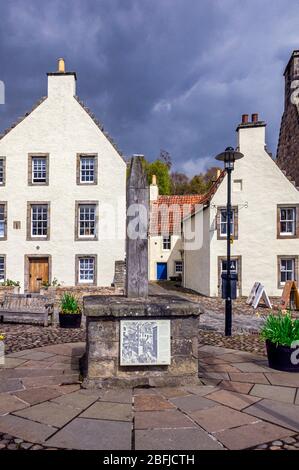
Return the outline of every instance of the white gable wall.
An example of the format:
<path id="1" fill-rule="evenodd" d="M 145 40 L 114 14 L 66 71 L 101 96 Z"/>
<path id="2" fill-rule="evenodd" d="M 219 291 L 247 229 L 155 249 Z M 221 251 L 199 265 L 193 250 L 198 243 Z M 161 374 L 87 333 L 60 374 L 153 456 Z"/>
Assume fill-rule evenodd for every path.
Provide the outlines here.
<path id="1" fill-rule="evenodd" d="M 281 291 L 278 287 L 277 270 L 277 255 L 299 255 L 299 238 L 293 239 L 277 239 L 277 204 L 299 204 L 299 193 L 293 185 L 283 174 L 265 150 L 265 127 L 239 128 L 238 137 L 239 150 L 244 154 L 244 158 L 235 163 L 235 169 L 232 174 L 232 181 L 241 179 L 243 188 L 241 192 L 232 192 L 232 205 L 238 205 L 238 238 L 232 245 L 232 256 L 242 256 L 242 295 L 248 295 L 255 281 L 259 281 L 264 284 L 269 295 L 281 295 Z M 215 229 L 211 242 L 210 253 L 210 292 L 211 296 L 218 295 L 218 256 L 226 256 L 226 240 L 217 240 L 217 232 Z M 226 176 L 211 201 L 211 225 L 215 220 L 217 206 L 222 206 L 226 204 L 227 181 Z"/>
<path id="2" fill-rule="evenodd" d="M 24 254 L 50 254 L 52 258 L 52 277 L 56 277 L 67 285 L 75 285 L 75 254 L 98 254 L 98 285 L 110 285 L 113 281 L 114 261 L 124 259 L 125 213 L 125 183 L 126 165 L 112 145 L 73 96 L 75 92 L 75 81 L 73 75 L 49 75 L 49 97 L 0 141 L 0 155 L 6 157 L 6 185 L 0 188 L 0 200 L 8 202 L 8 220 L 7 241 L 0 241 L 0 254 L 6 254 L 6 277 L 24 282 Z M 27 201 L 51 201 L 50 237 L 50 241 L 26 241 L 26 219 Z M 74 241 L 75 221 L 75 200 L 86 201 L 99 201 L 99 222 L 98 227 L 99 241 Z M 76 185 L 76 153 L 91 153 L 98 154 L 98 185 Z M 49 153 L 49 186 L 28 186 L 28 153 Z M 113 234 L 110 240 L 101 240 L 101 212 L 105 204 L 110 204 L 115 213 L 119 215 L 118 238 Z M 21 221 L 21 230 L 12 229 L 13 221 Z"/>

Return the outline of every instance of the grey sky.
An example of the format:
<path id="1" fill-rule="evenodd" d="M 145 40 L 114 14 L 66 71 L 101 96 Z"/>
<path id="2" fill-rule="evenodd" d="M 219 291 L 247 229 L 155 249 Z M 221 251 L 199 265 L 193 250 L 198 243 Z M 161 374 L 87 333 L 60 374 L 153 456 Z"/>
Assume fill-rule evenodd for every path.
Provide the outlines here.
<path id="1" fill-rule="evenodd" d="M 172 156 L 175 169 L 195 174 L 214 164 L 212 157 L 229 145 L 235 145 L 235 128 L 243 113 L 258 112 L 263 120 L 267 120 L 267 139 L 269 149 L 275 154 L 283 103 L 283 70 L 293 49 L 299 48 L 299 0 L 252 0 L 248 2 L 233 0 L 50 0 L 0 0 L 0 79 L 6 84 L 6 104 L 0 106 L 0 128 L 3 129 L 30 108 L 38 98 L 46 94 L 46 72 L 55 71 L 57 57 L 65 57 L 68 70 L 76 71 L 78 78 L 77 92 L 97 116 L 125 154 L 143 153 L 150 159 L 156 158 L 162 148 L 168 150 Z"/>

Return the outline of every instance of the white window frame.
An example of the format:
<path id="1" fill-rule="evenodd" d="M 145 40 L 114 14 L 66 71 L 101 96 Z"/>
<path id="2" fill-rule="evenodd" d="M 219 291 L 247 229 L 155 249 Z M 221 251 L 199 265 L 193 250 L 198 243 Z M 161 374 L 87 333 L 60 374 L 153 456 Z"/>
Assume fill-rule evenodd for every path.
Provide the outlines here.
<path id="1" fill-rule="evenodd" d="M 85 204 L 81 203 L 79 204 L 78 205 L 78 238 L 81 239 L 95 239 L 97 235 L 97 205 L 95 204 Z M 89 218 L 84 220 L 84 218 L 81 218 L 81 210 L 83 210 L 84 209 L 93 209 L 94 217 L 94 219 Z M 81 234 L 81 223 L 90 225 L 90 231 L 93 223 L 94 225 L 93 229 L 94 233 L 85 234 Z"/>
<path id="2" fill-rule="evenodd" d="M 95 179 L 96 161 L 95 156 L 80 156 L 80 169 L 79 167 L 80 175 L 80 183 L 89 184 L 93 184 L 95 183 Z M 88 180 L 89 179 L 83 179 L 83 174 L 84 170 L 86 173 L 86 177 L 88 172 L 90 172 L 90 176 L 92 173 L 92 179 Z M 88 161 L 92 162 L 92 169 L 90 166 L 86 168 L 83 167 L 83 161 Z"/>
<path id="3" fill-rule="evenodd" d="M 220 236 L 223 237 L 227 237 L 227 212 L 226 208 L 222 208 L 224 209 L 220 209 Z M 230 231 L 230 235 L 233 236 L 234 234 L 234 218 L 235 218 L 234 214 L 234 210 L 232 208 L 231 213 L 231 218 L 230 222 L 231 226 Z M 222 221 L 222 214 L 225 213 L 226 215 L 226 220 L 224 221 Z M 225 227 L 225 232 L 223 231 L 223 227 Z"/>
<path id="4" fill-rule="evenodd" d="M 47 204 L 32 204 L 30 210 L 31 214 L 30 221 L 31 226 L 30 229 L 31 238 L 47 238 L 48 236 L 49 224 L 48 215 L 49 209 Z M 46 226 L 46 233 L 44 234 L 33 234 L 33 232 L 34 222 L 38 223 L 38 222 L 42 223 L 46 223 L 45 228 Z M 34 214 L 35 210 L 42 210 L 43 214 L 41 215 L 44 216 L 44 211 L 46 214 L 46 219 L 42 219 L 40 222 L 37 218 L 37 220 L 34 220 Z M 44 226 L 43 229 L 44 231 Z"/>
<path id="5" fill-rule="evenodd" d="M 43 156 L 34 156 L 33 155 L 31 165 L 32 163 L 32 184 L 42 184 L 47 183 L 47 157 Z M 41 174 L 41 176 L 35 176 L 35 174 Z M 37 166 L 35 169 L 35 164 L 37 164 Z"/>
<path id="6" fill-rule="evenodd" d="M 294 236 L 296 232 L 296 208 L 294 207 L 280 207 L 280 226 L 279 224 L 280 230 L 280 236 Z M 292 225 L 292 230 L 290 231 L 282 231 L 281 229 L 283 222 L 287 227 L 289 223 L 290 224 Z M 292 215 L 290 219 L 287 215 L 286 216 L 286 219 L 282 219 L 282 211 L 286 211 L 286 214 L 287 214 L 287 211 L 292 211 Z"/>
<path id="7" fill-rule="evenodd" d="M 182 274 L 183 272 L 183 261 L 177 260 L 175 262 L 175 274 Z M 181 266 L 181 270 L 177 270 L 177 265 L 180 264 Z"/>
<path id="8" fill-rule="evenodd" d="M 82 257 L 84 256 L 78 258 L 78 284 L 94 284 L 95 280 L 95 257 L 91 256 L 90 257 L 86 256 Z M 89 272 L 92 271 L 92 279 L 88 278 L 81 278 L 81 271 L 87 272 L 87 275 L 89 275 Z M 86 265 L 81 268 L 81 262 Z M 92 261 L 92 265 L 91 267 L 91 263 Z"/>
<path id="9" fill-rule="evenodd" d="M 171 235 L 167 236 L 163 236 L 162 239 L 162 247 L 163 251 L 170 251 L 171 249 Z"/>
<path id="10" fill-rule="evenodd" d="M 281 286 L 284 286 L 287 281 L 290 281 L 295 280 L 295 267 L 296 265 L 295 258 L 291 257 L 286 257 L 284 258 L 280 258 L 280 269 L 279 271 L 280 277 L 279 281 Z M 288 279 L 288 274 L 283 282 L 282 277 L 282 273 L 291 273 L 291 279 Z M 285 269 L 282 269 L 283 262 L 284 263 L 288 264 L 286 263 L 291 262 L 291 270 L 290 268 L 289 270 L 287 265 Z"/>

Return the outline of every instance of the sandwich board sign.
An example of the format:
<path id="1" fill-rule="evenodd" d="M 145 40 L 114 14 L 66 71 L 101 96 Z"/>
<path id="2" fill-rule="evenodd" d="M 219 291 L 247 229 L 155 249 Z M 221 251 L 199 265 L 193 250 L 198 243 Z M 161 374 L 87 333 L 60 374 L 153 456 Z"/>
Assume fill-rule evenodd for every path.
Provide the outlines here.
<path id="1" fill-rule="evenodd" d="M 287 281 L 284 286 L 284 287 L 281 300 L 281 305 L 282 309 L 286 309 L 289 308 L 292 310 L 299 310 L 299 295 L 297 286 L 295 281 Z"/>
<path id="2" fill-rule="evenodd" d="M 265 304 L 268 308 L 272 309 L 272 305 L 264 287 L 260 282 L 255 282 L 252 288 L 249 296 L 247 300 L 247 303 L 253 307 L 255 309 L 258 307 L 259 303 L 262 299 L 264 300 Z"/>

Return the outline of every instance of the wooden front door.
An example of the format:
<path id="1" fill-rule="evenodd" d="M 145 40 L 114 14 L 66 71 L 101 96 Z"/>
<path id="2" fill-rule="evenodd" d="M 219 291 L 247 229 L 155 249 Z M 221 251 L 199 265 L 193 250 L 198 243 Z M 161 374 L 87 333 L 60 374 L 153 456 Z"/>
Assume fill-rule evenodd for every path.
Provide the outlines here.
<path id="1" fill-rule="evenodd" d="M 48 258 L 29 258 L 29 291 L 33 293 L 39 293 L 43 283 L 49 281 L 49 262 Z"/>

